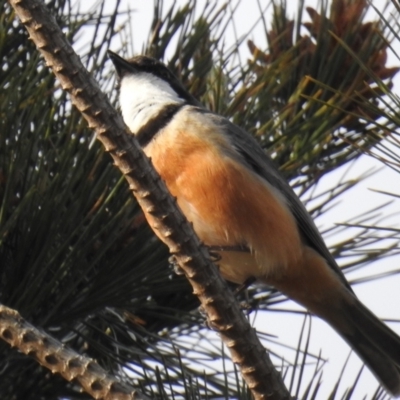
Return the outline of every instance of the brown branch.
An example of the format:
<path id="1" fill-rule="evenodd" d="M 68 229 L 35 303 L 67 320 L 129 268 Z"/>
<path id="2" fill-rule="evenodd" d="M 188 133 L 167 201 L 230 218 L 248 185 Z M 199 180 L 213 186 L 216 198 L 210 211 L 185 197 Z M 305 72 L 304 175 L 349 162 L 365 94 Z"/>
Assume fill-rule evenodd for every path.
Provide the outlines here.
<path id="1" fill-rule="evenodd" d="M 279 373 L 275 370 L 266 351 L 263 347 L 243 314 L 229 289 L 210 260 L 207 249 L 201 244 L 190 225 L 177 207 L 176 202 L 169 194 L 164 183 L 151 165 L 150 161 L 143 153 L 133 135 L 127 134 L 122 119 L 111 106 L 107 98 L 100 90 L 97 84 L 84 67 L 57 25 L 53 17 L 40 0 L 8 0 L 40 51 L 66 91 L 70 93 L 72 102 L 81 112 L 91 128 L 95 130 L 98 138 L 110 154 L 128 182 L 129 186 L 142 208 L 152 215 L 151 227 L 162 235 L 170 250 L 192 285 L 194 293 L 198 296 L 204 309 L 207 313 L 210 326 L 219 332 L 224 342 L 231 351 L 232 359 L 238 365 L 245 380 L 256 399 L 288 399 L 290 396 Z"/>
<path id="2" fill-rule="evenodd" d="M 74 381 L 79 382 L 83 389 L 95 399 L 112 400 L 150 400 L 150 398 L 136 391 L 132 387 L 118 381 L 112 376 L 107 373 L 97 364 L 95 360 L 77 353 L 71 349 L 66 347 L 60 342 L 50 336 L 46 333 L 39 330 L 24 320 L 17 311 L 4 306 L 0 304 L 0 337 L 12 346 L 17 348 L 23 353 L 33 357 L 43 366 L 47 368 L 53 373 L 59 373 L 68 381 Z"/>

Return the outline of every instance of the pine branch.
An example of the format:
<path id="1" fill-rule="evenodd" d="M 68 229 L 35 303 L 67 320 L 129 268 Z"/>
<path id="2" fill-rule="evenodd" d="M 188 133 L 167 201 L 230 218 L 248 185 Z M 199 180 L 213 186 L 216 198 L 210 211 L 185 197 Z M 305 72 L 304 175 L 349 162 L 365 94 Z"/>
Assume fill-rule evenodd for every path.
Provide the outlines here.
<path id="1" fill-rule="evenodd" d="M 146 158 L 132 135 L 127 135 L 121 118 L 112 108 L 105 95 L 101 93 L 96 83 L 83 66 L 71 47 L 66 41 L 55 21 L 43 4 L 36 0 L 9 0 L 11 4 L 37 46 L 61 83 L 63 88 L 70 93 L 73 103 L 81 112 L 91 128 L 95 130 L 98 138 L 113 158 L 115 163 L 124 175 L 139 203 L 152 217 L 151 226 L 161 234 L 192 285 L 195 293 L 199 298 L 208 316 L 209 324 L 220 333 L 223 340 L 231 352 L 233 361 L 239 365 L 243 376 L 256 399 L 288 399 L 290 396 L 279 373 L 275 370 L 268 356 L 226 285 L 211 262 L 207 250 L 201 243 L 167 191 L 165 185 L 152 167 L 150 161 Z"/>
<path id="2" fill-rule="evenodd" d="M 12 346 L 17 348 L 23 353 L 33 357 L 43 366 L 47 368 L 53 373 L 59 373 L 68 381 L 77 381 L 87 393 L 96 399 L 113 400 L 149 400 L 150 398 L 136 391 L 131 387 L 124 383 L 117 381 L 114 377 L 107 373 L 97 364 L 95 360 L 77 353 L 46 333 L 37 329 L 22 318 L 18 312 L 3 305 L 0 305 L 0 337 Z"/>

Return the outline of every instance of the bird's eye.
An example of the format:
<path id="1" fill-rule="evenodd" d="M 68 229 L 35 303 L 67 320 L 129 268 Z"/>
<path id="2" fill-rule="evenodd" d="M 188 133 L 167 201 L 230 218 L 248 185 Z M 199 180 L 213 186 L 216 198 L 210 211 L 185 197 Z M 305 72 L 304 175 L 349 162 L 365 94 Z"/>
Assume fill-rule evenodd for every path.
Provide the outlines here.
<path id="1" fill-rule="evenodd" d="M 169 73 L 167 69 L 162 69 L 160 72 L 161 77 L 163 78 L 167 78 L 169 77 Z"/>

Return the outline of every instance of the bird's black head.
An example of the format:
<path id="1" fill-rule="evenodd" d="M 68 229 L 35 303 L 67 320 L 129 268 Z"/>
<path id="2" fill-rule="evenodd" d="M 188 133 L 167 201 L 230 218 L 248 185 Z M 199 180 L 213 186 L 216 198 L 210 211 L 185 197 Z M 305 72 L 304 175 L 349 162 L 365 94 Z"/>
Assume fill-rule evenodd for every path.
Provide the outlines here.
<path id="1" fill-rule="evenodd" d="M 135 74 L 143 72 L 151 74 L 166 82 L 179 96 L 190 104 L 195 105 L 201 105 L 183 86 L 179 80 L 162 62 L 150 57 L 141 55 L 128 59 L 124 59 L 112 51 L 108 51 L 109 56 L 114 65 L 119 78 L 121 81 L 126 75 Z"/>

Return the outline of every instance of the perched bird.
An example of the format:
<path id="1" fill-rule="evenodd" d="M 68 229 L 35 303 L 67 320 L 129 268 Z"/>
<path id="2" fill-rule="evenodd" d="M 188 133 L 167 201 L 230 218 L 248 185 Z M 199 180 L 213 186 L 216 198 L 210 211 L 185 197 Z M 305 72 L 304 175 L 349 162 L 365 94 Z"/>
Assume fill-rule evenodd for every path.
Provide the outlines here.
<path id="1" fill-rule="evenodd" d="M 119 99 L 124 121 L 139 142 L 161 176 L 200 239 L 219 255 L 218 265 L 223 278 L 241 285 L 252 278 L 274 287 L 329 323 L 357 353 L 391 395 L 400 395 L 400 338 L 358 300 L 326 246 L 315 224 L 303 205 L 269 157 L 249 134 L 225 118 L 205 109 L 183 86 L 165 65 L 151 57 L 139 56 L 126 60 L 110 51 L 109 56 L 114 64 L 120 81 Z"/>

